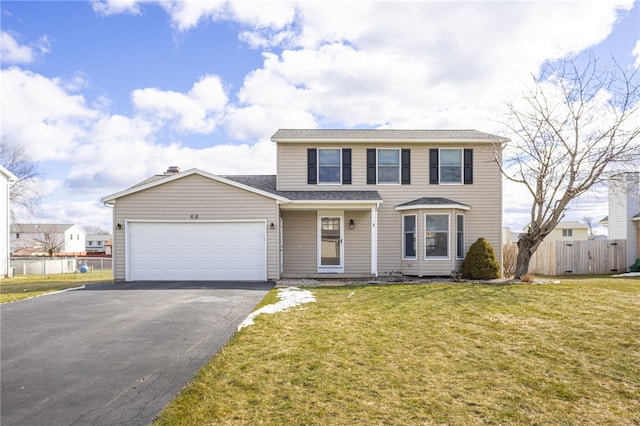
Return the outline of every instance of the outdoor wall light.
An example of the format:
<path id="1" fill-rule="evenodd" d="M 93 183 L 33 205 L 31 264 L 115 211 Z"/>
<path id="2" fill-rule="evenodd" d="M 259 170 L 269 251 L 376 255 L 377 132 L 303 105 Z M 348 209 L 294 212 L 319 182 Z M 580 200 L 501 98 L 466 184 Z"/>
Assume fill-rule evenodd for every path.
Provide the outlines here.
<path id="1" fill-rule="evenodd" d="M 119 223 L 117 223 L 116 228 L 117 230 L 121 230 L 122 229 L 122 225 Z"/>
<path id="2" fill-rule="evenodd" d="M 275 224 L 272 222 L 270 225 L 270 229 L 273 230 L 275 229 Z"/>
<path id="3" fill-rule="evenodd" d="M 355 227 L 355 223 L 353 219 L 350 219 L 349 222 L 349 229 L 354 229 Z"/>

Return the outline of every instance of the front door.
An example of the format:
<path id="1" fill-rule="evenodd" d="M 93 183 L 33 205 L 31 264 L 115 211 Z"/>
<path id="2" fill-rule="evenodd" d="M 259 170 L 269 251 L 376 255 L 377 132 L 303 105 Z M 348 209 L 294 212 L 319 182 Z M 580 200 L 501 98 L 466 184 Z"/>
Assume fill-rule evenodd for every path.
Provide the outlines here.
<path id="1" fill-rule="evenodd" d="M 344 254 L 343 244 L 344 230 L 344 216 L 342 212 L 319 213 L 318 218 L 318 273 L 340 273 L 344 272 L 344 266 L 343 262 Z"/>

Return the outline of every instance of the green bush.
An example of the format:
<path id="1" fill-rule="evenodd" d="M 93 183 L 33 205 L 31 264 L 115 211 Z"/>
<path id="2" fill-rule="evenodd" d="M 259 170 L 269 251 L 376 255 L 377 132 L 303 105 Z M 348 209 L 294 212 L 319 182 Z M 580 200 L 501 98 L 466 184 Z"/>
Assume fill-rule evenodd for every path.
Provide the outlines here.
<path id="1" fill-rule="evenodd" d="M 462 271 L 464 278 L 473 279 L 481 279 L 486 280 L 500 278 L 500 266 L 496 259 L 494 251 L 491 245 L 483 238 L 479 238 L 476 242 L 472 244 L 463 262 Z"/>

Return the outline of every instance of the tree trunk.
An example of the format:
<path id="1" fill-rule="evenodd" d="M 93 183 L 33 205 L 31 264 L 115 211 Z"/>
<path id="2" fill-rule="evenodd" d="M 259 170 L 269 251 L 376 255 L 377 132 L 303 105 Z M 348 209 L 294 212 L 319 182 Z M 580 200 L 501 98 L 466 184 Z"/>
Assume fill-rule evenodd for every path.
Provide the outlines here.
<path id="1" fill-rule="evenodd" d="M 516 269 L 515 274 L 515 278 L 519 279 L 523 276 L 528 274 L 529 264 L 534 251 L 533 249 L 534 245 L 533 241 L 526 237 L 527 236 L 522 236 L 518 242 L 518 253 Z"/>

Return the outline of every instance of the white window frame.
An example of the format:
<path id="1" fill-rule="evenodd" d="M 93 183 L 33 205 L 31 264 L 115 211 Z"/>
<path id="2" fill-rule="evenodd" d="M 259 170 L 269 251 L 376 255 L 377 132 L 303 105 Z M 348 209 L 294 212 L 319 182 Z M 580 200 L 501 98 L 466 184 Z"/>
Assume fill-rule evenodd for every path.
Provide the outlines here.
<path id="1" fill-rule="evenodd" d="M 450 256 L 451 250 L 451 213 L 424 213 L 424 238 L 423 242 L 424 248 L 424 256 L 425 260 L 448 260 L 452 257 Z M 446 232 L 447 236 L 446 240 L 447 244 L 447 252 L 446 256 L 431 256 L 427 255 L 427 242 L 428 238 L 427 233 L 428 232 L 426 220 L 428 216 L 447 216 L 447 228 Z M 445 232 L 443 231 L 433 231 L 436 232 Z"/>
<path id="2" fill-rule="evenodd" d="M 417 227 L 418 229 L 417 214 L 407 214 L 402 216 L 402 252 L 403 260 L 417 260 Z M 414 217 L 413 241 L 414 255 L 412 256 L 407 256 L 406 251 L 406 244 L 407 232 L 405 228 L 405 217 Z"/>
<path id="3" fill-rule="evenodd" d="M 456 260 L 463 260 L 465 256 L 465 215 L 461 214 L 456 214 Z M 462 229 L 458 228 L 458 221 L 460 217 L 462 220 Z"/>
<path id="4" fill-rule="evenodd" d="M 342 148 L 317 148 L 317 185 L 341 185 L 343 177 L 342 174 L 343 165 L 342 164 Z M 321 157 L 321 151 L 335 151 L 336 149 L 339 153 L 339 164 L 337 164 L 339 171 L 339 178 L 338 182 L 322 182 L 320 178 L 320 171 L 322 167 L 320 159 Z M 333 164 L 331 165 L 325 165 L 325 167 L 333 167 L 337 166 Z"/>
<path id="5" fill-rule="evenodd" d="M 464 149 L 460 148 L 440 148 L 439 150 L 438 159 L 439 157 L 438 166 L 439 184 L 446 185 L 462 185 L 464 182 Z M 442 170 L 443 166 L 442 153 L 444 151 L 459 151 L 460 155 L 460 180 L 456 182 L 447 182 L 443 180 Z M 448 167 L 454 167 L 449 165 Z"/>
<path id="6" fill-rule="evenodd" d="M 401 174 L 402 164 L 401 149 L 393 148 L 376 148 L 376 183 L 382 185 L 401 185 Z M 398 163 L 397 168 L 397 182 L 380 182 L 380 172 L 379 155 L 380 151 L 393 151 L 397 152 Z M 383 165 L 382 167 L 390 168 L 390 166 Z"/>
<path id="7" fill-rule="evenodd" d="M 572 237 L 573 235 L 573 229 L 562 229 L 562 236 L 565 237 Z"/>

